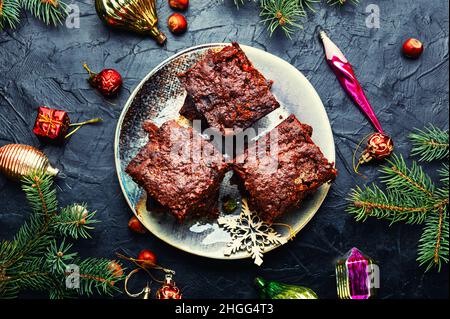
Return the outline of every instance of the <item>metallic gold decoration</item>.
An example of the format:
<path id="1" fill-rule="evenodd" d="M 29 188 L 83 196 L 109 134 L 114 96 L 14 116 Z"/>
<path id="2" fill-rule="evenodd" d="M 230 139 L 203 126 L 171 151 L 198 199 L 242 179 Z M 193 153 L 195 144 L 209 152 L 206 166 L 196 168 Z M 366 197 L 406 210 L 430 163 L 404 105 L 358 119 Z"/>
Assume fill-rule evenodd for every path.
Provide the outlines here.
<path id="1" fill-rule="evenodd" d="M 163 44 L 167 38 L 157 27 L 158 19 L 156 9 L 156 0 L 95 0 L 95 4 L 98 16 L 108 26 L 134 32 L 145 35 L 150 35 L 155 38 L 159 44 Z"/>
<path id="2" fill-rule="evenodd" d="M 9 178 L 16 181 L 21 179 L 21 178 L 34 172 L 40 172 L 55 176 L 58 174 L 59 170 L 51 166 L 46 155 L 37 149 L 31 146 L 20 144 L 8 144 L 0 148 L 0 173 L 2 173 Z"/>
<path id="3" fill-rule="evenodd" d="M 128 282 L 131 277 L 135 274 L 141 270 L 141 268 L 136 268 L 127 275 L 125 279 L 124 285 L 124 289 L 126 293 L 129 297 L 133 298 L 150 299 L 151 288 L 150 288 L 148 282 L 146 286 L 147 287 L 144 287 L 142 291 L 138 293 L 130 293 L 128 289 Z"/>
<path id="4" fill-rule="evenodd" d="M 220 217 L 217 223 L 231 233 L 232 237 L 232 241 L 228 243 L 224 253 L 225 256 L 229 256 L 239 251 L 247 250 L 251 254 L 255 264 L 259 266 L 263 263 L 263 254 L 266 247 L 277 244 L 282 245 L 286 243 L 287 239 L 283 237 L 278 233 L 268 224 L 260 220 L 260 219 L 256 214 L 252 214 L 250 210 L 246 199 L 242 199 L 242 210 L 240 216 L 224 217 Z"/>

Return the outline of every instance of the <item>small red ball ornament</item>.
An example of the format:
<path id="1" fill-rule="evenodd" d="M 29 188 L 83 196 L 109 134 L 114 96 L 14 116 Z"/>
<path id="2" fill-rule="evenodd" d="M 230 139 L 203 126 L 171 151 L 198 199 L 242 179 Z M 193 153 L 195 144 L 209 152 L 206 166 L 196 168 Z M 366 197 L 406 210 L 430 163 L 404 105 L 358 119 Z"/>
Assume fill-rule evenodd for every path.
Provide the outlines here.
<path id="1" fill-rule="evenodd" d="M 147 231 L 146 230 L 144 226 L 142 224 L 137 217 L 133 216 L 134 217 L 131 217 L 128 223 L 128 225 L 129 229 L 136 233 L 143 234 Z"/>
<path id="2" fill-rule="evenodd" d="M 108 270 L 117 278 L 118 278 L 122 277 L 124 273 L 122 268 L 117 262 L 113 261 L 111 261 L 108 265 Z"/>
<path id="3" fill-rule="evenodd" d="M 157 259 L 155 254 L 149 250 L 143 249 L 139 254 L 137 259 L 137 263 L 138 261 L 142 267 L 147 268 L 155 268 L 153 267 L 157 266 Z"/>
<path id="4" fill-rule="evenodd" d="M 172 9 L 181 10 L 187 10 L 189 5 L 189 0 L 169 0 L 169 5 Z"/>
<path id="5" fill-rule="evenodd" d="M 367 146 L 361 157 L 360 162 L 365 163 L 369 162 L 372 160 L 382 160 L 386 158 L 391 155 L 394 149 L 394 144 L 392 139 L 386 135 L 377 132 L 371 135 L 368 139 Z"/>
<path id="6" fill-rule="evenodd" d="M 90 77 L 89 79 L 89 83 L 100 91 L 103 96 L 108 97 L 112 97 L 116 95 L 119 91 L 123 83 L 122 77 L 119 72 L 113 69 L 104 69 L 98 74 L 91 71 L 86 63 L 82 66 L 88 71 Z"/>
<path id="7" fill-rule="evenodd" d="M 180 34 L 184 33 L 187 29 L 187 21 L 185 17 L 181 14 L 177 13 L 173 13 L 168 19 L 168 26 L 171 32 L 175 34 Z"/>
<path id="8" fill-rule="evenodd" d="M 162 287 L 157 290 L 156 294 L 156 298 L 159 299 L 165 300 L 172 299 L 182 299 L 182 295 L 180 289 L 175 285 L 177 284 L 173 281 L 173 277 L 172 274 L 166 274 L 165 281 Z"/>
<path id="9" fill-rule="evenodd" d="M 410 38 L 404 42 L 402 49 L 404 55 L 409 58 L 416 59 L 423 53 L 424 49 L 423 44 L 418 40 L 414 38 Z"/>

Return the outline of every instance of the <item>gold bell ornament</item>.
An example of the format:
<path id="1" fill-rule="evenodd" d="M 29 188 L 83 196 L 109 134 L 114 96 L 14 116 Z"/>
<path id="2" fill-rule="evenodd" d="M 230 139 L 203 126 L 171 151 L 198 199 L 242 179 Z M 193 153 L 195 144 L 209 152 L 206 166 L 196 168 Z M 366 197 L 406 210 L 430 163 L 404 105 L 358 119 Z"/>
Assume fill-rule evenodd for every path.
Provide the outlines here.
<path id="1" fill-rule="evenodd" d="M 156 9 L 156 0 L 95 0 L 95 5 L 97 13 L 101 20 L 108 26 L 138 33 L 144 35 L 151 35 L 159 44 L 163 44 L 167 38 L 157 27 L 158 19 Z"/>
<path id="2" fill-rule="evenodd" d="M 34 172 L 39 173 L 45 173 L 52 176 L 56 176 L 60 171 L 56 168 L 52 167 L 47 156 L 42 152 L 34 147 L 28 145 L 18 144 L 10 144 L 0 147 L 0 173 L 2 173 L 11 180 L 17 181 L 26 176 Z"/>

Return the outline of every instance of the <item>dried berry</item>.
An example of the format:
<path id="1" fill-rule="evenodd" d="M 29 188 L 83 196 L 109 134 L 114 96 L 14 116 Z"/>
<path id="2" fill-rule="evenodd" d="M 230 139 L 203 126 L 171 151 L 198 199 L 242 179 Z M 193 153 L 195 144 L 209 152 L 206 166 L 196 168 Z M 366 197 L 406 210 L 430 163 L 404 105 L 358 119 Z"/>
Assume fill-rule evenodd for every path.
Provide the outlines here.
<path id="1" fill-rule="evenodd" d="M 184 33 L 187 29 L 187 23 L 186 19 L 183 15 L 178 13 L 174 13 L 169 17 L 168 22 L 168 26 L 171 32 L 175 34 L 180 34 Z"/>
<path id="2" fill-rule="evenodd" d="M 418 40 L 413 38 L 410 38 L 404 42 L 402 49 L 403 53 L 406 57 L 414 59 L 418 58 L 423 52 L 424 48 L 422 43 Z"/>
<path id="3" fill-rule="evenodd" d="M 187 10 L 189 5 L 189 0 L 169 0 L 169 5 L 172 9 L 181 10 Z"/>

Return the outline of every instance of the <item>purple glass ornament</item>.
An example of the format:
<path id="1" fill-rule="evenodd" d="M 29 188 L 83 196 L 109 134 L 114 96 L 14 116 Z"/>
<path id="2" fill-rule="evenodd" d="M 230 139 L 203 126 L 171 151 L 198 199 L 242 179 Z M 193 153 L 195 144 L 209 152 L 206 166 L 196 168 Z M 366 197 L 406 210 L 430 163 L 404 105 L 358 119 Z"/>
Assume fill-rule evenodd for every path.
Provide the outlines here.
<path id="1" fill-rule="evenodd" d="M 379 268 L 373 261 L 371 258 L 364 255 L 356 248 L 352 248 L 343 258 L 338 260 L 336 264 L 336 273 L 338 297 L 341 299 L 365 299 L 374 298 L 376 290 L 379 286 Z"/>
<path id="2" fill-rule="evenodd" d="M 362 88 L 355 75 L 351 65 L 340 50 L 328 37 L 324 31 L 320 31 L 320 35 L 325 49 L 326 58 L 328 63 L 334 72 L 342 86 L 347 93 L 361 109 L 370 120 L 373 125 L 378 131 L 380 133 L 384 134 L 382 127 L 373 110 Z"/>

